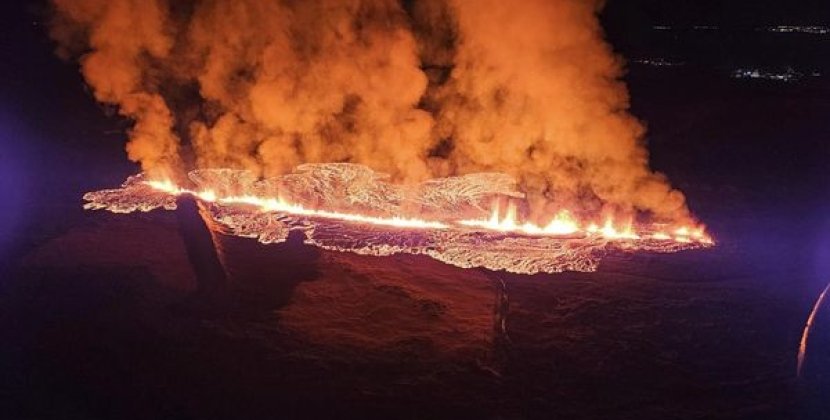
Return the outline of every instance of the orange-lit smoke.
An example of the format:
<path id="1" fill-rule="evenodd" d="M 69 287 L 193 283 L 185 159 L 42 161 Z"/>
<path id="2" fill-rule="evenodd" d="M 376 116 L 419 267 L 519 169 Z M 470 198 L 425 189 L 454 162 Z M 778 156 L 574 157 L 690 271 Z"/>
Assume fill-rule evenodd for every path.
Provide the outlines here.
<path id="1" fill-rule="evenodd" d="M 80 60 L 81 69 L 88 83 L 92 86 L 96 99 L 105 103 L 118 105 L 119 113 L 135 121 L 127 148 L 129 158 L 142 164 L 143 169 L 159 175 L 164 175 L 179 164 L 179 140 L 171 130 L 175 120 L 159 90 L 158 81 L 150 70 L 154 62 L 169 60 L 174 41 L 168 29 L 166 3 L 156 0 L 138 1 L 121 1 L 93 0 L 87 1 L 53 0 L 57 13 L 51 33 L 54 38 L 60 41 L 58 53 L 63 56 L 69 56 L 80 51 L 85 52 Z"/>
<path id="2" fill-rule="evenodd" d="M 686 217 L 684 196 L 669 186 L 664 177 L 651 171 L 648 166 L 648 156 L 642 140 L 644 129 L 628 112 L 628 93 L 620 81 L 621 63 L 604 41 L 596 14 L 602 2 L 582 0 L 526 0 L 515 2 L 492 0 L 452 0 L 450 6 L 457 23 L 458 41 L 455 46 L 454 66 L 448 82 L 438 89 L 438 130 L 441 137 L 453 139 L 454 148 L 448 157 L 453 170 L 463 172 L 485 169 L 503 171 L 518 177 L 536 213 L 552 203 L 556 208 L 578 206 L 612 207 L 615 212 L 646 208 L 660 216 Z"/>
<path id="3" fill-rule="evenodd" d="M 135 121 L 128 147 L 129 156 L 151 173 L 183 171 L 183 166 L 244 168 L 266 177 L 285 173 L 298 164 L 312 162 L 352 162 L 365 164 L 402 182 L 482 171 L 504 172 L 516 176 L 527 195 L 530 214 L 552 214 L 562 206 L 584 212 L 632 213 L 645 210 L 663 219 L 677 221 L 689 218 L 682 194 L 672 189 L 663 176 L 649 170 L 642 125 L 628 113 L 628 94 L 620 80 L 621 63 L 604 40 L 597 16 L 602 2 L 583 0 L 425 0 L 409 2 L 390 0 L 217 0 L 191 1 L 139 0 L 53 0 L 56 13 L 52 33 L 62 52 L 80 56 L 82 71 L 98 100 L 118 105 L 121 113 Z"/>

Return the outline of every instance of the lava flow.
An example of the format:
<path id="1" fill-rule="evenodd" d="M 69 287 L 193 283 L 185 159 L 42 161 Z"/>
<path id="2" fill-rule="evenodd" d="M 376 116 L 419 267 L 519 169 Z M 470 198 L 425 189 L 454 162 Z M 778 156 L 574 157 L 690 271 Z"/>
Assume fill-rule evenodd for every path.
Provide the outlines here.
<path id="1" fill-rule="evenodd" d="M 296 172 L 276 178 L 258 180 L 248 171 L 221 169 L 192 171 L 190 177 L 197 188 L 182 188 L 169 181 L 146 180 L 143 175 L 132 176 L 118 189 L 91 192 L 85 195 L 86 209 L 104 209 L 118 213 L 152 210 L 156 208 L 175 209 L 177 195 L 191 194 L 203 202 L 210 216 L 227 234 L 258 239 L 262 243 L 283 243 L 291 230 L 303 231 L 306 243 L 326 249 L 381 256 L 399 253 L 423 254 L 460 267 L 476 267 L 530 274 L 541 272 L 594 271 L 604 254 L 611 250 L 668 252 L 712 246 L 713 242 L 701 227 L 636 226 L 633 222 L 617 225 L 610 218 L 600 223 L 582 223 L 568 210 L 561 210 L 544 226 L 520 220 L 515 201 L 521 197 L 510 177 L 500 174 L 477 174 L 433 180 L 413 186 L 401 186 L 388 183 L 367 167 L 351 164 L 315 164 L 298 166 Z M 498 203 L 508 202 L 502 213 Z"/>

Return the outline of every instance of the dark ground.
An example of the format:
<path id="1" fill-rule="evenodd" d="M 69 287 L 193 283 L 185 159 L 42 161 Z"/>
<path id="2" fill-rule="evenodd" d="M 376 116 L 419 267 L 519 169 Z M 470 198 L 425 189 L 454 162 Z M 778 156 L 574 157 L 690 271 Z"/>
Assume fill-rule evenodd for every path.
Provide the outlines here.
<path id="1" fill-rule="evenodd" d="M 795 378 L 796 353 L 804 322 L 819 292 L 830 279 L 830 186 L 827 168 L 830 161 L 830 77 L 797 84 L 741 83 L 725 78 L 720 68 L 704 59 L 681 69 L 632 68 L 628 78 L 635 113 L 648 122 L 653 166 L 669 176 L 720 243 L 716 249 L 665 255 L 618 256 L 605 261 L 598 272 L 531 276 L 494 275 L 475 270 L 462 270 L 418 257 L 375 258 L 314 251 L 294 244 L 270 249 L 237 239 L 222 239 L 227 263 L 238 277 L 294 283 L 293 289 L 250 292 L 236 298 L 214 300 L 193 298 L 194 278 L 173 212 L 123 216 L 81 211 L 82 192 L 116 185 L 135 170 L 122 156 L 124 122 L 108 117 L 91 100 L 74 68 L 54 59 L 35 19 L 7 19 L 2 48 L 0 108 L 0 272 L 0 418 L 142 418 L 381 417 L 632 418 L 830 418 L 830 307 L 818 313 L 803 379 Z M 501 297 L 507 296 L 506 334 L 495 327 Z M 694 42 L 679 51 L 700 56 L 707 49 Z M 810 51 L 825 51 L 829 41 L 810 40 Z M 813 54 L 810 65 L 822 66 L 822 54 Z M 624 52 L 640 48 L 620 40 Z M 271 291 L 284 300 L 261 299 Z"/>

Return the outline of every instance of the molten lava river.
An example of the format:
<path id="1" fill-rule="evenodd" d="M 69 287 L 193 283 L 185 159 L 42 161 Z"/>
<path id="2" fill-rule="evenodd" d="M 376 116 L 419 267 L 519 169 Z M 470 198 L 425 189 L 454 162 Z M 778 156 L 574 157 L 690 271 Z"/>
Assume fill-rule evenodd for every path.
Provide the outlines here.
<path id="1" fill-rule="evenodd" d="M 416 185 L 401 186 L 390 183 L 367 167 L 354 164 L 308 164 L 299 166 L 292 174 L 261 180 L 249 171 L 225 169 L 204 169 L 191 172 L 188 177 L 196 186 L 192 189 L 182 188 L 169 181 L 149 180 L 142 174 L 130 177 L 120 188 L 91 192 L 84 195 L 86 209 L 103 209 L 116 213 L 146 212 L 159 208 L 175 210 L 177 197 L 183 194 L 193 195 L 201 202 L 204 210 L 226 234 L 257 239 L 264 244 L 284 242 L 292 230 L 303 232 L 306 243 L 325 249 L 369 255 L 384 256 L 399 253 L 424 254 L 443 262 L 465 268 L 482 267 L 488 269 L 528 274 L 570 271 L 595 271 L 602 257 L 612 251 L 638 251 L 669 252 L 712 246 L 713 242 L 701 227 L 686 226 L 618 224 L 611 220 L 583 223 L 566 210 L 559 211 L 546 225 L 518 221 L 516 202 L 523 198 L 512 178 L 506 174 L 486 173 L 430 180 Z"/>

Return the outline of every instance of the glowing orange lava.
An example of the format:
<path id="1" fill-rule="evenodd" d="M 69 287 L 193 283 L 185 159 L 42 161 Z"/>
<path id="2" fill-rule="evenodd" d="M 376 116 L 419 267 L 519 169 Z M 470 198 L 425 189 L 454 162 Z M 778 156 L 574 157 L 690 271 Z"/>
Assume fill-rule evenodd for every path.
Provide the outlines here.
<path id="1" fill-rule="evenodd" d="M 146 183 L 155 189 L 175 195 L 188 194 L 194 195 L 204 201 L 225 205 L 243 204 L 258 207 L 261 211 L 285 213 L 295 215 L 308 216 L 385 226 L 404 228 L 435 229 L 445 229 L 450 226 L 437 221 L 429 221 L 415 218 L 399 217 L 392 217 L 386 218 L 322 210 L 307 209 L 301 205 L 288 203 L 280 198 L 264 198 L 251 195 L 219 197 L 214 191 L 210 190 L 195 191 L 181 188 L 169 181 L 147 181 Z"/>
<path id="2" fill-rule="evenodd" d="M 665 253 L 707 248 L 714 244 L 702 226 L 653 223 L 617 216 L 591 220 L 565 208 L 556 209 L 548 218 L 525 219 L 519 208 L 525 198 L 510 175 L 494 173 L 481 173 L 434 179 L 411 185 L 399 185 L 387 182 L 383 176 L 364 166 L 346 163 L 303 164 L 290 173 L 263 180 L 250 171 L 223 168 L 201 169 L 189 172 L 188 177 L 195 187 L 186 188 L 168 180 L 148 179 L 144 173 L 131 176 L 118 188 L 88 192 L 84 196 L 86 210 L 104 210 L 120 214 L 151 211 L 155 209 L 176 210 L 180 195 L 190 195 L 204 204 L 202 217 L 213 221 L 212 228 L 223 234 L 255 239 L 264 244 L 284 243 L 292 232 L 301 235 L 304 244 L 328 250 L 378 256 L 401 254 L 422 255 L 462 268 L 477 268 L 523 274 L 595 271 L 603 257 L 610 252 L 650 252 Z"/>
<path id="3" fill-rule="evenodd" d="M 412 217 L 400 216 L 384 217 L 308 208 L 301 205 L 288 202 L 280 197 L 261 197 L 252 195 L 220 196 L 215 191 L 207 189 L 197 191 L 179 187 L 169 180 L 157 181 L 150 180 L 144 182 L 155 190 L 173 195 L 190 194 L 204 201 L 221 205 L 251 205 L 263 212 L 272 212 L 345 221 L 359 223 L 408 229 L 431 229 L 468 228 L 530 236 L 599 237 L 609 240 L 639 240 L 646 239 L 687 243 L 713 244 L 713 240 L 706 234 L 704 228 L 683 226 L 675 228 L 672 236 L 659 230 L 651 229 L 652 233 L 641 234 L 636 231 L 631 221 L 618 225 L 609 217 L 600 225 L 592 222 L 585 224 L 576 219 L 570 211 L 564 209 L 557 212 L 550 222 L 542 226 L 526 221 L 519 221 L 516 205 L 510 202 L 502 216 L 497 202 L 493 208 L 490 217 L 482 220 L 464 219 L 447 221 L 429 220 Z"/>

